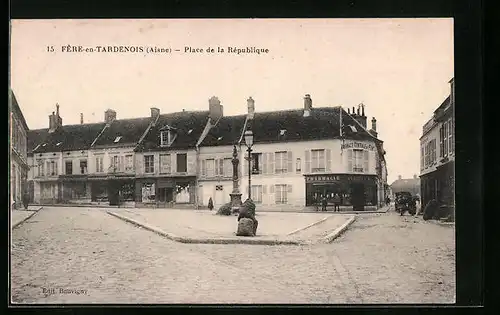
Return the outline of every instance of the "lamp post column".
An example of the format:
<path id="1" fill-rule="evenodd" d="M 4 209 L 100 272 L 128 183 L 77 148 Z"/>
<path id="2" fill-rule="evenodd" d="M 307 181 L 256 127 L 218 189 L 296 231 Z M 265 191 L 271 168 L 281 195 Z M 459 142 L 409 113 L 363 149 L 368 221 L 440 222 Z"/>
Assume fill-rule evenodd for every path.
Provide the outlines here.
<path id="1" fill-rule="evenodd" d="M 248 199 L 251 199 L 251 168 L 252 170 L 251 164 L 252 160 L 251 155 L 252 150 L 250 146 L 247 150 L 248 152 Z"/>

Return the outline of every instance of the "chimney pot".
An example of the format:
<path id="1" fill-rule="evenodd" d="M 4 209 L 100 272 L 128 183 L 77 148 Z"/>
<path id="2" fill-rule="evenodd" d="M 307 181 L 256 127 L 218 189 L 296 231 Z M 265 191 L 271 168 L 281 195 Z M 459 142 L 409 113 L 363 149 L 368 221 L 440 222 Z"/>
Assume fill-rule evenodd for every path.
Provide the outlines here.
<path id="1" fill-rule="evenodd" d="M 361 104 L 361 108 L 362 110 L 361 114 L 364 118 L 365 116 L 364 104 Z"/>
<path id="2" fill-rule="evenodd" d="M 84 118 L 83 113 L 80 113 L 80 123 L 83 124 L 84 124 Z"/>
<path id="3" fill-rule="evenodd" d="M 223 118 L 223 106 L 221 105 L 221 101 L 215 96 L 214 96 L 209 99 L 209 117 L 212 122 L 213 123 L 217 122 L 222 116 Z"/>
<path id="4" fill-rule="evenodd" d="M 108 125 L 109 124 L 115 120 L 116 120 L 116 111 L 112 110 L 113 109 L 109 109 L 105 111 L 105 121 Z"/>
<path id="5" fill-rule="evenodd" d="M 254 99 L 250 96 L 247 100 L 248 117 L 249 119 L 253 119 L 255 110 L 255 103 Z"/>
<path id="6" fill-rule="evenodd" d="M 402 176 L 400 175 L 398 175 L 398 179 L 401 180 L 402 178 Z"/>
<path id="7" fill-rule="evenodd" d="M 311 109 L 312 111 L 312 100 L 310 94 L 306 94 L 304 98 L 304 117 L 308 117 L 310 114 Z"/>
<path id="8" fill-rule="evenodd" d="M 376 122 L 377 122 L 375 118 L 376 117 L 372 117 L 371 123 L 372 121 L 372 128 L 370 128 L 374 131 L 378 130 L 377 129 Z"/>
<path id="9" fill-rule="evenodd" d="M 352 114 L 355 115 L 355 108 L 353 105 L 352 110 Z"/>
<path id="10" fill-rule="evenodd" d="M 350 114 L 350 108 L 348 108 L 348 114 Z"/>

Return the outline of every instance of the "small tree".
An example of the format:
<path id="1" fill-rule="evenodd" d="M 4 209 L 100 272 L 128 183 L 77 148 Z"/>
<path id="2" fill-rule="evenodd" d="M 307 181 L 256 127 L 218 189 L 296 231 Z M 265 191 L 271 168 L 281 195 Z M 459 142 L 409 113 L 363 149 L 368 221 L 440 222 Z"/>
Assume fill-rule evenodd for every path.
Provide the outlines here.
<path id="1" fill-rule="evenodd" d="M 208 207 L 210 210 L 211 211 L 213 210 L 214 206 L 212 198 L 210 196 L 208 203 Z"/>

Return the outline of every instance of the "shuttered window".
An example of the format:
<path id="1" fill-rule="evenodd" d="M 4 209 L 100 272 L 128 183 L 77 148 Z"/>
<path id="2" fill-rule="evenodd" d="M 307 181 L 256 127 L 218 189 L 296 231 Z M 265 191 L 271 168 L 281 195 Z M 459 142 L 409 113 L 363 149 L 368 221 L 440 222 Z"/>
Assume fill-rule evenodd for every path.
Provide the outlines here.
<path id="1" fill-rule="evenodd" d="M 306 150 L 305 153 L 305 171 L 306 173 L 310 173 L 311 171 L 311 154 L 309 150 Z"/>
<path id="2" fill-rule="evenodd" d="M 327 172 L 331 172 L 331 149 L 327 149 L 326 152 L 326 170 Z"/>
<path id="3" fill-rule="evenodd" d="M 316 172 L 325 172 L 325 151 L 324 149 L 321 149 L 317 150 L 311 150 L 311 172 L 315 173 Z"/>
<path id="4" fill-rule="evenodd" d="M 364 172 L 369 172 L 369 151 L 365 150 L 364 153 L 364 162 L 363 169 L 364 167 Z"/>
<path id="5" fill-rule="evenodd" d="M 226 159 L 223 159 L 223 167 L 224 171 L 223 173 L 225 177 L 230 177 L 233 175 L 232 168 L 232 159 L 228 158 L 224 158 Z"/>
<path id="6" fill-rule="evenodd" d="M 287 185 L 279 184 L 278 185 L 274 185 L 275 203 L 278 204 L 286 204 L 287 202 L 287 194 L 288 190 Z"/>
<path id="7" fill-rule="evenodd" d="M 202 160 L 201 163 L 201 175 L 205 177 L 206 175 L 207 177 L 207 162 L 206 160 Z"/>
<path id="8" fill-rule="evenodd" d="M 215 175 L 215 160 L 213 159 L 207 159 L 206 162 L 206 176 L 209 177 L 214 177 Z"/>
<path id="9" fill-rule="evenodd" d="M 274 153 L 275 161 L 275 172 L 276 174 L 285 173 L 287 172 L 287 152 L 285 151 L 281 152 L 276 152 Z"/>
<path id="10" fill-rule="evenodd" d="M 348 167 L 348 171 L 351 172 L 353 171 L 353 151 L 352 149 L 348 149 L 347 151 Z"/>
<path id="11" fill-rule="evenodd" d="M 160 173 L 167 174 L 171 173 L 171 155 L 169 154 L 161 154 L 160 157 Z"/>

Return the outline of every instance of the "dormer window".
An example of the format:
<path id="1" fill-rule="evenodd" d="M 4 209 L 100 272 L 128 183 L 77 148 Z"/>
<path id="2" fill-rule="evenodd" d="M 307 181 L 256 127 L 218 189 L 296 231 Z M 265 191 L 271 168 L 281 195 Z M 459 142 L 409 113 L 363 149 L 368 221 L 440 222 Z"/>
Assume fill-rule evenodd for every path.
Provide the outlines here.
<path id="1" fill-rule="evenodd" d="M 219 141 L 220 141 L 224 138 L 221 136 L 216 139 Z"/>
<path id="2" fill-rule="evenodd" d="M 168 129 L 170 130 L 165 130 L 161 132 L 161 146 L 170 146 L 172 143 L 174 138 L 174 134 L 172 130 Z"/>
<path id="3" fill-rule="evenodd" d="M 45 143 L 41 146 L 44 147 L 48 144 L 46 143 Z"/>
<path id="4" fill-rule="evenodd" d="M 60 146 L 62 143 L 63 142 L 58 142 L 56 145 L 56 146 Z"/>
<path id="5" fill-rule="evenodd" d="M 287 130 L 285 129 L 281 129 L 280 132 L 280 136 L 284 136 L 285 135 Z"/>
<path id="6" fill-rule="evenodd" d="M 355 126 L 351 125 L 349 125 L 351 131 L 353 132 L 357 132 L 357 130 Z"/>
<path id="7" fill-rule="evenodd" d="M 191 134 L 193 131 L 193 129 L 190 129 L 188 132 L 188 134 Z"/>
<path id="8" fill-rule="evenodd" d="M 122 136 L 117 136 L 114 141 L 114 143 L 117 143 L 121 140 Z"/>

